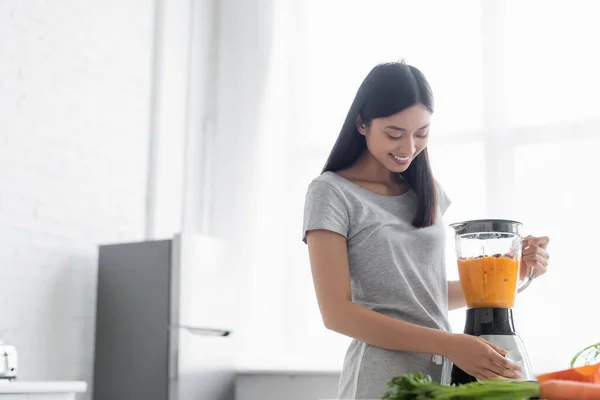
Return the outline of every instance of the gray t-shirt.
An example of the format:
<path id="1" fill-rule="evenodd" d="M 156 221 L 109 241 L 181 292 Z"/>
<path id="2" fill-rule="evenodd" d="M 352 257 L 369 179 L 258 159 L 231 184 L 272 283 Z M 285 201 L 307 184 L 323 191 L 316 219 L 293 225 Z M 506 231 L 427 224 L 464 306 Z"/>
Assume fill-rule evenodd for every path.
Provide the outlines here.
<path id="1" fill-rule="evenodd" d="M 416 211 L 417 195 L 411 190 L 400 196 L 385 196 L 374 193 L 332 172 L 326 172 L 311 182 L 307 190 L 304 213 L 303 239 L 305 243 L 307 231 L 321 229 L 339 233 L 347 239 L 352 298 L 355 303 L 397 319 L 422 326 L 450 331 L 448 315 L 447 282 L 445 264 L 445 232 L 442 216 L 451 202 L 438 184 L 439 211 L 436 223 L 428 228 L 414 228 L 411 223 Z M 339 386 L 339 399 L 380 399 L 392 377 L 406 373 L 422 372 L 439 381 L 443 371 L 449 373 L 449 361 L 427 354 L 385 350 L 354 339 L 350 344 L 343 365 Z"/>

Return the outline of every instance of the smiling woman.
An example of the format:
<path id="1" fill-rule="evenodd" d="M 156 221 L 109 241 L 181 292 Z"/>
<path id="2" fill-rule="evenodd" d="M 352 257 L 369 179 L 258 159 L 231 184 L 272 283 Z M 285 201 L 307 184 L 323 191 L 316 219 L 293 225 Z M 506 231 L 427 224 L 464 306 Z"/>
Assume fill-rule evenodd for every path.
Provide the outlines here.
<path id="1" fill-rule="evenodd" d="M 343 399 L 362 399 L 381 398 L 386 384 L 395 374 L 423 372 L 442 382 L 451 361 L 474 376 L 485 378 L 500 376 L 510 378 L 518 377 L 518 366 L 504 358 L 501 350 L 472 336 L 452 334 L 448 316 L 450 299 L 445 262 L 445 231 L 442 218 L 451 202 L 433 176 L 427 155 L 427 130 L 433 110 L 433 96 L 424 75 L 415 67 L 402 63 L 387 63 L 375 66 L 360 86 L 322 173 L 309 184 L 305 198 L 303 240 L 307 243 L 313 280 L 322 320 L 327 328 L 352 338 L 343 363 L 339 394 Z"/>

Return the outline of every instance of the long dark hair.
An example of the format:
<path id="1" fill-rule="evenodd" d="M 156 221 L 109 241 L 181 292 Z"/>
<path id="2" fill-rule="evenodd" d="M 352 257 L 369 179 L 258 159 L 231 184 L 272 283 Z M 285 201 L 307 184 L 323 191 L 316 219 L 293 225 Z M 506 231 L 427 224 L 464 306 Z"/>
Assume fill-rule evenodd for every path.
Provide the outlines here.
<path id="1" fill-rule="evenodd" d="M 330 171 L 335 172 L 349 167 L 354 164 L 367 148 L 365 137 L 358 132 L 357 123 L 370 125 L 373 119 L 391 116 L 414 105 L 421 104 L 433 113 L 433 97 L 431 89 L 426 79 L 420 70 L 403 62 L 395 62 L 377 65 L 369 73 L 359 88 L 345 120 L 339 135 L 324 167 L 323 172 Z M 412 224 L 417 228 L 430 226 L 435 223 L 437 206 L 437 193 L 426 147 L 412 162 L 408 169 L 403 174 L 397 174 L 397 178 L 406 182 L 416 194 L 418 199 L 418 205 Z"/>

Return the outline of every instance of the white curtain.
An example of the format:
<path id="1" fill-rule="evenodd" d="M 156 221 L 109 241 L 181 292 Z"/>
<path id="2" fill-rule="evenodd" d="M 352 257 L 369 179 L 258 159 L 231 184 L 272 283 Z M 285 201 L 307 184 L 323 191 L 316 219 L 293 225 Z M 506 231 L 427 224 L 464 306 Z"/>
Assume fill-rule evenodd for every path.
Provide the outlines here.
<path id="1" fill-rule="evenodd" d="M 515 309 L 516 327 L 526 343 L 536 372 L 566 367 L 575 351 L 599 339 L 600 321 L 596 317 L 596 292 L 600 275 L 595 253 L 600 216 L 595 176 L 600 170 L 600 73 L 600 61 L 596 50 L 600 27 L 595 21 L 596 3 L 591 1 L 476 1 L 320 0 L 236 1 L 221 1 L 219 52 L 218 128 L 214 146 L 212 230 L 235 241 L 239 247 L 240 320 L 237 328 L 239 368 L 339 370 L 349 338 L 324 330 L 312 286 L 306 246 L 300 241 L 304 196 L 308 182 L 319 174 L 360 83 L 368 71 L 379 62 L 403 59 L 421 69 L 432 84 L 437 105 L 431 132 L 430 150 L 435 175 L 454 200 L 445 221 L 487 217 L 522 219 L 529 234 L 552 236 L 550 272 L 519 296 Z M 452 237 L 448 231 L 448 277 L 457 278 Z M 455 331 L 463 331 L 464 309 L 450 313 Z"/>

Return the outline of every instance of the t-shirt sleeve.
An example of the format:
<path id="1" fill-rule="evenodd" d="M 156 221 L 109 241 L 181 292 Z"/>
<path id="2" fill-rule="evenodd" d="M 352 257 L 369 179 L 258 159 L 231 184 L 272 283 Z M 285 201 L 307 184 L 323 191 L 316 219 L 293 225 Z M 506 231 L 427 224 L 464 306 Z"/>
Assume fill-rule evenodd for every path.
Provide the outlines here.
<path id="1" fill-rule="evenodd" d="M 313 230 L 326 230 L 334 232 L 348 238 L 349 232 L 349 222 L 350 218 L 347 203 L 340 191 L 327 182 L 317 181 L 313 181 L 309 186 L 306 194 L 304 210 L 303 230 L 302 241 L 306 243 L 307 232 Z"/>
<path id="2" fill-rule="evenodd" d="M 438 189 L 438 197 L 439 207 L 442 214 L 443 216 L 451 204 L 452 203 L 449 197 L 439 182 L 437 183 Z"/>

